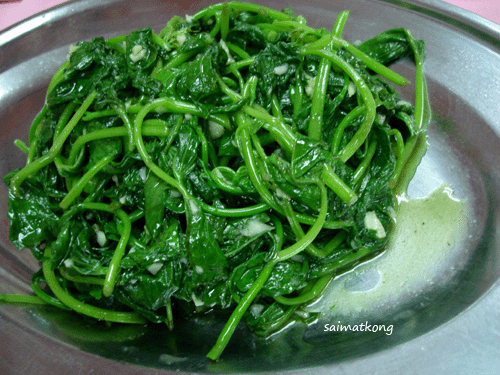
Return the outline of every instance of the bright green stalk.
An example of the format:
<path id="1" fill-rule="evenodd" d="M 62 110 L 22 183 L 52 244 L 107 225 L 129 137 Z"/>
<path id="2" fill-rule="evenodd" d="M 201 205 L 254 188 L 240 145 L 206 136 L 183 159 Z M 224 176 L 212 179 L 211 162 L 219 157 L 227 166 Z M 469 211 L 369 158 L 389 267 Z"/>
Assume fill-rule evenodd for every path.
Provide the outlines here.
<path id="1" fill-rule="evenodd" d="M 315 84 L 313 93 L 309 124 L 308 127 L 308 136 L 316 140 L 320 140 L 322 135 L 324 108 L 328 83 L 328 79 L 331 68 L 331 62 L 326 58 L 322 58 L 319 65 L 318 72 L 315 80 Z M 341 12 L 338 17 L 335 24 L 333 34 L 340 37 L 348 16 L 349 12 Z"/>
<path id="2" fill-rule="evenodd" d="M 225 41 L 229 31 L 229 23 L 230 11 L 230 7 L 229 3 L 225 2 L 224 1 L 221 14 L 220 25 L 221 40 Z"/>
<path id="3" fill-rule="evenodd" d="M 367 152 L 365 156 L 361 162 L 356 169 L 354 173 L 353 181 L 353 185 L 356 186 L 361 180 L 366 173 L 367 169 L 368 169 L 376 151 L 377 144 L 376 142 L 372 142 L 369 147 Z"/>
<path id="4" fill-rule="evenodd" d="M 0 294 L 0 305 L 3 304 L 18 305 L 16 304 L 31 305 L 46 305 L 46 302 L 39 298 L 40 297 L 30 295 L 12 294 Z"/>
<path id="5" fill-rule="evenodd" d="M 74 200 L 80 196 L 83 190 L 89 181 L 101 170 L 109 163 L 113 160 L 116 155 L 112 154 L 114 155 L 109 155 L 100 160 L 91 168 L 83 175 L 77 183 L 73 185 L 71 189 L 65 197 L 58 205 L 65 211 L 74 201 Z"/>
<path id="6" fill-rule="evenodd" d="M 20 139 L 16 139 L 14 142 L 14 145 L 18 147 L 20 151 L 26 154 L 28 154 L 30 150 L 28 146 L 21 140 Z"/>
<path id="7" fill-rule="evenodd" d="M 356 86 L 366 108 L 366 114 L 363 122 L 360 127 L 351 140 L 339 154 L 340 160 L 345 163 L 357 150 L 364 142 L 370 131 L 376 115 L 376 106 L 375 101 L 368 86 L 354 68 L 349 64 L 338 56 L 328 51 L 310 51 L 311 54 L 329 59 L 332 63 L 342 69 L 350 78 Z"/>
<path id="8" fill-rule="evenodd" d="M 50 248 L 48 247 L 45 251 L 46 260 L 42 264 L 43 273 L 47 284 L 57 298 L 63 303 L 75 311 L 93 318 L 106 321 L 119 323 L 142 324 L 146 324 L 146 319 L 136 312 L 117 312 L 96 307 L 82 302 L 76 299 L 62 288 L 53 270 L 53 264 L 51 258 Z"/>
<path id="9" fill-rule="evenodd" d="M 366 108 L 362 105 L 357 107 L 351 111 L 343 118 L 341 122 L 336 129 L 334 135 L 332 142 L 331 151 L 332 155 L 336 156 L 338 154 L 343 134 L 346 128 L 351 125 L 352 121 L 359 116 L 366 112 Z"/>
<path id="10" fill-rule="evenodd" d="M 295 306 L 303 304 L 311 301 L 320 296 L 323 292 L 326 287 L 330 282 L 334 276 L 333 272 L 332 274 L 328 274 L 321 277 L 317 280 L 312 288 L 307 292 L 296 297 L 290 297 L 278 296 L 274 297 L 275 301 L 284 305 Z"/>
<path id="11" fill-rule="evenodd" d="M 133 151 L 135 147 L 135 145 L 133 135 L 133 126 L 124 108 L 120 105 L 114 105 L 112 106 L 115 112 L 119 115 L 123 122 L 127 131 L 127 135 L 124 143 L 125 147 L 125 151 L 129 153 Z"/>
<path id="12" fill-rule="evenodd" d="M 81 203 L 76 209 L 96 210 L 103 211 L 116 215 L 122 221 L 123 229 L 120 238 L 107 271 L 104 281 L 103 288 L 103 292 L 104 296 L 108 297 L 112 294 L 120 268 L 120 264 L 126 248 L 131 232 L 131 223 L 127 214 L 122 210 L 113 210 L 110 205 L 102 203 Z"/>
<path id="13" fill-rule="evenodd" d="M 262 288 L 271 274 L 276 262 L 271 262 L 266 264 L 256 280 L 246 294 L 241 299 L 229 318 L 219 336 L 214 346 L 207 355 L 207 357 L 213 360 L 217 360 L 225 349 L 237 326 L 250 306 L 251 304 Z"/>
<path id="14" fill-rule="evenodd" d="M 287 14 L 262 6 L 250 3 L 246 3 L 234 1 L 227 2 L 227 3 L 231 9 L 250 12 L 261 13 L 268 15 L 277 20 L 288 20 L 291 18 Z M 204 17 L 209 17 L 215 15 L 219 11 L 223 9 L 225 3 L 219 3 L 208 7 L 201 10 L 192 17 L 195 19 L 200 19 Z"/>
<path id="15" fill-rule="evenodd" d="M 28 139 L 29 150 L 27 159 L 26 164 L 30 164 L 34 157 L 35 157 L 37 141 L 40 129 L 40 125 L 42 121 L 45 117 L 48 111 L 47 105 L 44 106 L 42 110 L 35 118 L 30 128 Z"/>
<path id="16" fill-rule="evenodd" d="M 351 205 L 355 203 L 358 198 L 355 192 L 340 179 L 331 168 L 330 166 L 326 165 L 325 166 L 322 173 L 322 178 L 324 183 L 343 200 L 346 204 Z"/>
<path id="17" fill-rule="evenodd" d="M 37 171 L 53 162 L 60 152 L 68 136 L 80 120 L 85 112 L 90 106 L 97 96 L 97 92 L 91 92 L 86 99 L 67 124 L 58 136 L 47 154 L 27 165 L 21 170 L 11 179 L 10 186 L 12 192 L 14 196 L 18 196 L 20 186 L 24 180 Z"/>
<path id="18" fill-rule="evenodd" d="M 316 238 L 323 227 L 324 222 L 325 222 L 328 209 L 328 200 L 326 188 L 323 184 L 318 184 L 321 191 L 321 204 L 320 211 L 317 218 L 315 222 L 309 229 L 305 236 L 303 237 L 293 245 L 279 252 L 278 251 L 277 260 L 275 261 L 279 262 L 290 258 L 298 254 L 302 251 L 306 249 L 314 240 Z"/>

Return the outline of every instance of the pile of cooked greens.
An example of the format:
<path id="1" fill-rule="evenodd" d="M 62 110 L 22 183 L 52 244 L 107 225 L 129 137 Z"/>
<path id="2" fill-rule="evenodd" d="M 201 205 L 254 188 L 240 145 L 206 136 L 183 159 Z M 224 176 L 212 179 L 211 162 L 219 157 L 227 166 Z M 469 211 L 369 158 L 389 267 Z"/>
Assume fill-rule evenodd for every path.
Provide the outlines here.
<path id="1" fill-rule="evenodd" d="M 29 248 L 42 267 L 31 279 L 36 296 L 0 295 L 1 303 L 46 303 L 100 320 L 123 323 L 165 323 L 171 329 L 177 316 L 187 317 L 222 310 L 233 311 L 208 357 L 218 359 L 241 320 L 257 335 L 267 336 L 295 320 L 309 322 L 315 318 L 304 307 L 319 297 L 329 282 L 340 272 L 382 252 L 395 216 L 395 196 L 404 191 L 424 151 L 429 111 L 423 74 L 424 42 L 415 40 L 406 29 L 392 29 L 355 46 L 340 37 L 349 12 L 340 13 L 331 31 L 308 27 L 304 18 L 287 9 L 281 12 L 248 3 L 229 2 L 205 8 L 190 18 L 173 17 L 158 35 L 148 28 L 106 40 L 101 37 L 72 46 L 67 61 L 58 69 L 48 88 L 45 105 L 30 128 L 28 146 L 20 140 L 15 142 L 27 155 L 26 166 L 5 176 L 9 191 L 10 240 L 18 249 Z M 389 82 L 402 86 L 410 82 L 385 66 L 406 56 L 416 63 L 415 107 L 400 99 Z"/>

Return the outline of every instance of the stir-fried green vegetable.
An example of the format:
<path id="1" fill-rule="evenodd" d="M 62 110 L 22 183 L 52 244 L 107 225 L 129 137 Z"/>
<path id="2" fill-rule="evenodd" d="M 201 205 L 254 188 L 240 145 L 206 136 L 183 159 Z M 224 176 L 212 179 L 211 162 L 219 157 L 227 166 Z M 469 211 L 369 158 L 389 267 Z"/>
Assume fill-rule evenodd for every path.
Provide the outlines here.
<path id="1" fill-rule="evenodd" d="M 124 323 L 164 322 L 172 329 L 176 317 L 227 309 L 233 312 L 208 357 L 218 359 L 242 319 L 252 331 L 265 337 L 294 320 L 313 321 L 303 308 L 318 297 L 336 274 L 384 250 L 395 213 L 395 195 L 404 191 L 425 149 L 425 132 L 429 113 L 422 68 L 425 46 L 404 29 L 391 29 L 355 47 L 340 36 L 349 12 L 340 13 L 332 31 L 308 27 L 304 18 L 287 9 L 281 12 L 246 3 L 230 2 L 205 8 L 192 17 L 174 17 L 158 35 L 148 28 L 107 40 L 96 38 L 76 45 L 49 85 L 45 106 L 30 128 L 29 145 L 16 141 L 27 154 L 27 166 L 4 177 L 9 189 L 10 240 L 18 249 L 29 248 L 42 265 L 31 281 L 36 296 L 1 295 L 0 302 L 47 303 L 101 320 Z M 388 82 L 403 86 L 410 82 L 385 66 L 407 56 L 416 63 L 415 107 L 401 100 Z"/>

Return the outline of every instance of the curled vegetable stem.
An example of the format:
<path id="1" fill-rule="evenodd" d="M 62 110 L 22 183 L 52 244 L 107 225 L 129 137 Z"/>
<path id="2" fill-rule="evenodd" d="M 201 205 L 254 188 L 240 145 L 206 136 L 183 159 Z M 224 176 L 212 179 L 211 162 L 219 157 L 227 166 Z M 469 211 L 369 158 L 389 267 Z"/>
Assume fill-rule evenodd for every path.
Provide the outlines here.
<path id="1" fill-rule="evenodd" d="M 170 99 L 172 98 L 162 98 L 155 100 L 143 107 L 136 117 L 134 123 L 134 141 L 141 157 L 147 167 L 161 179 L 165 181 L 165 182 L 178 190 L 180 189 L 178 181 L 170 176 L 153 162 L 146 149 L 142 136 L 142 125 L 146 115 L 153 110 L 161 108 L 160 109 L 165 112 L 182 113 L 186 113 L 197 116 L 201 116 L 202 114 L 198 108 L 191 104 L 186 102 Z"/>
<path id="2" fill-rule="evenodd" d="M 76 198 L 80 196 L 87 183 L 101 170 L 109 163 L 114 159 L 115 155 L 111 154 L 106 156 L 100 160 L 85 173 L 75 185 L 73 185 L 71 189 L 66 196 L 59 204 L 59 205 L 64 211 L 71 205 Z"/>
<path id="3" fill-rule="evenodd" d="M 73 207 L 64 214 L 68 216 L 71 216 L 82 210 L 94 210 L 107 212 L 116 215 L 121 220 L 123 227 L 120 234 L 120 238 L 114 252 L 105 276 L 103 287 L 103 295 L 109 297 L 113 292 L 120 269 L 121 262 L 131 235 L 131 222 L 128 215 L 122 209 L 114 209 L 111 205 L 103 203 L 84 202 Z"/>
<path id="4" fill-rule="evenodd" d="M 315 222 L 309 229 L 305 236 L 298 241 L 294 244 L 278 253 L 276 260 L 278 262 L 288 259 L 298 254 L 305 249 L 312 243 L 319 233 L 323 227 L 324 222 L 325 222 L 328 209 L 328 201 L 327 192 L 325 187 L 322 183 L 318 183 L 321 193 L 321 202 L 320 211 L 317 218 Z"/>
<path id="5" fill-rule="evenodd" d="M 128 116 L 126 111 L 122 106 L 118 105 L 113 105 L 112 107 L 120 117 L 122 120 L 127 130 L 127 135 L 125 143 L 125 148 L 126 152 L 132 152 L 134 149 L 135 145 L 133 135 L 133 126 Z"/>
<path id="6" fill-rule="evenodd" d="M 357 195 L 342 179 L 338 177 L 330 166 L 326 165 L 325 166 L 322 173 L 322 178 L 324 183 L 347 204 L 350 205 L 354 204 L 358 199 Z"/>
<path id="7" fill-rule="evenodd" d="M 327 58 L 335 65 L 345 71 L 357 87 L 366 108 L 366 113 L 362 124 L 351 140 L 339 154 L 340 160 L 345 163 L 356 151 L 364 142 L 370 131 L 376 115 L 376 106 L 375 101 L 367 84 L 353 67 L 337 55 L 323 49 L 322 51 L 310 51 L 311 54 Z"/>
<path id="8" fill-rule="evenodd" d="M 53 162 L 60 152 L 67 138 L 78 123 L 87 109 L 88 109 L 97 96 L 96 91 L 90 93 L 80 107 L 75 113 L 71 119 L 58 136 L 52 145 L 48 153 L 38 159 L 27 165 L 12 178 L 10 183 L 10 187 L 14 196 L 18 196 L 20 187 L 24 180 L 37 171 Z"/>
<path id="9" fill-rule="evenodd" d="M 127 136 L 129 130 L 125 127 L 117 127 L 115 128 L 110 128 L 97 130 L 80 136 L 74 143 L 67 160 L 69 165 L 74 165 L 74 164 L 78 157 L 79 153 L 86 144 L 92 141 L 108 138 Z M 143 122 L 142 133 L 143 136 L 154 136 L 163 137 L 169 135 L 169 128 L 166 127 L 166 122 L 159 120 L 146 120 Z"/>
<path id="10" fill-rule="evenodd" d="M 318 217 L 305 236 L 296 243 L 286 249 L 279 251 L 275 259 L 266 264 L 256 280 L 246 294 L 242 298 L 226 323 L 218 338 L 216 343 L 207 355 L 207 357 L 213 360 L 217 360 L 220 356 L 227 345 L 237 326 L 243 316 L 270 276 L 276 263 L 290 258 L 296 255 L 308 247 L 312 243 L 319 233 L 326 218 L 328 205 L 327 192 L 323 184 L 318 184 L 321 190 L 321 207 Z"/>
<path id="11" fill-rule="evenodd" d="M 290 306 L 294 306 L 303 304 L 311 301 L 320 296 L 326 287 L 330 282 L 335 275 L 332 273 L 323 276 L 318 279 L 310 290 L 305 293 L 300 295 L 296 297 L 292 297 L 276 296 L 274 298 L 276 302 L 286 305 Z"/>
<path id="12" fill-rule="evenodd" d="M 120 312 L 103 309 L 85 303 L 80 301 L 75 298 L 62 288 L 53 270 L 53 264 L 51 258 L 50 247 L 47 247 L 45 251 L 45 256 L 46 260 L 42 262 L 42 269 L 47 284 L 58 299 L 67 306 L 79 313 L 101 320 L 119 323 L 142 324 L 146 323 L 146 319 L 136 312 Z"/>
<path id="13" fill-rule="evenodd" d="M 37 141 L 40 130 L 40 125 L 42 121 L 45 117 L 48 111 L 48 106 L 44 105 L 41 112 L 36 116 L 30 128 L 28 139 L 29 150 L 26 163 L 27 164 L 31 163 L 31 162 L 35 156 L 36 150 Z"/>
<path id="14" fill-rule="evenodd" d="M 308 136 L 316 140 L 320 140 L 322 135 L 324 109 L 329 76 L 331 68 L 331 63 L 328 59 L 323 57 L 320 62 L 313 92 L 311 109 L 310 114 L 310 119 L 308 129 Z M 340 36 L 348 17 L 349 12 L 341 12 L 337 18 L 334 28 L 333 33 L 336 36 Z"/>
<path id="15" fill-rule="evenodd" d="M 232 313 L 218 337 L 216 343 L 207 355 L 207 357 L 213 360 L 217 360 L 223 352 L 234 332 L 238 324 L 249 307 L 264 285 L 271 274 L 275 264 L 275 262 L 270 262 L 265 265 L 258 277 L 246 294 L 241 298 L 237 306 Z"/>

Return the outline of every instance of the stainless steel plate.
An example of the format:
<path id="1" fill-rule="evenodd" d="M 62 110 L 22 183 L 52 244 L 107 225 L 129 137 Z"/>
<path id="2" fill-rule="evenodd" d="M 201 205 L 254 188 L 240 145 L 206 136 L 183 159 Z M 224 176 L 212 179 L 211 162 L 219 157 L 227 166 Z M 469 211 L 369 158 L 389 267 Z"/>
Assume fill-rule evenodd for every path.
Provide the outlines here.
<path id="1" fill-rule="evenodd" d="M 423 287 L 383 311 L 364 310 L 356 319 L 394 325 L 393 334 L 323 332 L 322 326 L 295 327 L 268 340 L 257 340 L 243 328 L 237 331 L 221 362 L 211 363 L 204 358 L 224 323 L 208 318 L 178 325 L 173 335 L 156 328 L 114 327 L 104 331 L 96 330 L 71 314 L 49 309 L 0 305 L 0 374 L 132 373 L 137 374 L 167 373 L 178 370 L 186 372 L 270 372 L 298 370 L 304 373 L 435 374 L 497 374 L 500 370 L 500 211 L 500 26 L 438 1 L 270 0 L 256 2 L 277 9 L 288 7 L 305 16 L 311 26 L 331 28 L 339 11 L 349 9 L 351 13 L 344 34 L 349 41 L 364 40 L 388 28 L 405 27 L 427 44 L 426 74 L 434 116 L 430 129 L 429 149 L 410 187 L 411 195 L 422 195 L 441 182 L 449 183 L 457 197 L 467 202 L 468 209 L 463 219 L 466 225 L 452 246 L 453 257 L 447 258 L 445 266 L 429 280 L 421 280 Z M 24 156 L 12 143 L 17 137 L 26 141 L 29 124 L 43 104 L 44 92 L 53 73 L 65 58 L 70 44 L 97 36 L 111 37 L 150 25 L 157 31 L 174 15 L 191 14 L 211 2 L 183 1 L 178 3 L 154 0 L 83 0 L 69 2 L 12 27 L 0 34 L 0 175 L 23 165 Z M 0 293 L 30 293 L 30 276 L 38 267 L 28 251 L 18 251 L 8 242 L 7 189 L 0 184 Z M 412 64 L 400 63 L 394 68 L 406 75 L 413 74 Z M 404 98 L 412 100 L 412 86 L 400 91 Z M 334 308 L 331 323 L 335 324 L 339 318 Z M 416 258 L 415 264 L 420 266 L 429 260 Z"/>

